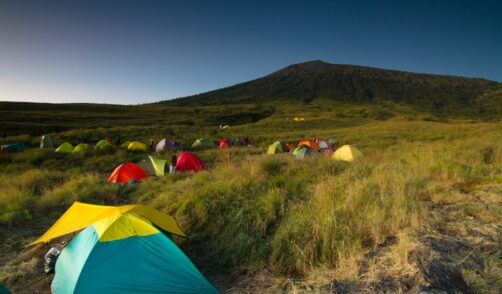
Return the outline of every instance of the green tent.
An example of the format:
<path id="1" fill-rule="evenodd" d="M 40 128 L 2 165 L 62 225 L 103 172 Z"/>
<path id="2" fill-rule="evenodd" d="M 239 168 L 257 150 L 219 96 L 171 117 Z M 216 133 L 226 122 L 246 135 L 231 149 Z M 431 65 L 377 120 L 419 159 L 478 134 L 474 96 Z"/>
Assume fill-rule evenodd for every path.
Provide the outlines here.
<path id="1" fill-rule="evenodd" d="M 74 149 L 72 153 L 85 153 L 91 150 L 89 144 L 83 143 L 79 143 Z"/>
<path id="2" fill-rule="evenodd" d="M 68 142 L 65 142 L 61 144 L 55 151 L 61 153 L 66 153 L 68 154 L 73 152 L 74 148 L 72 144 Z"/>
<path id="3" fill-rule="evenodd" d="M 127 149 L 129 145 L 131 142 L 132 141 L 127 141 L 123 143 L 119 146 L 122 148 Z"/>
<path id="4" fill-rule="evenodd" d="M 150 175 L 153 176 L 162 176 L 164 175 L 165 167 L 167 160 L 162 159 L 151 156 L 148 156 L 140 161 L 139 165 Z"/>
<path id="5" fill-rule="evenodd" d="M 279 141 L 275 141 L 273 144 L 269 145 L 267 152 L 267 154 L 274 154 L 288 152 L 290 151 L 288 147 L 284 143 Z"/>
<path id="6" fill-rule="evenodd" d="M 108 151 L 112 149 L 113 149 L 113 145 L 105 140 L 99 140 L 101 141 L 97 142 L 94 148 L 96 151 L 100 152 L 104 151 Z"/>
<path id="7" fill-rule="evenodd" d="M 314 157 L 320 157 L 320 153 L 314 149 L 304 145 L 302 145 L 298 147 L 291 153 L 297 157 L 295 158 Z"/>
<path id="8" fill-rule="evenodd" d="M 195 149 L 207 148 L 211 148 L 215 147 L 215 146 L 214 142 L 206 138 L 199 138 L 201 139 L 197 139 L 192 145 L 192 148 Z"/>

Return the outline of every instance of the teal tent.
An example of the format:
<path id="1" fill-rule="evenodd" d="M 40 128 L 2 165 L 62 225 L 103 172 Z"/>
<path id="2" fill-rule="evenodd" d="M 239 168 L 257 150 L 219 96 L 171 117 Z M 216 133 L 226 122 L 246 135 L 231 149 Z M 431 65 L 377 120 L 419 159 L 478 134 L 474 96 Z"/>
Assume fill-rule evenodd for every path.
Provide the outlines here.
<path id="1" fill-rule="evenodd" d="M 25 144 L 18 142 L 15 143 L 7 144 L 0 146 L 0 150 L 1 150 L 8 153 L 18 152 L 22 152 L 27 150 L 28 148 Z"/>
<path id="2" fill-rule="evenodd" d="M 174 242 L 147 219 L 135 213 L 127 213 L 103 219 L 84 229 L 64 248 L 56 262 L 55 275 L 51 286 L 53 294 L 64 293 L 198 293 L 217 293 L 216 289 L 209 283 L 185 254 L 176 246 Z"/>

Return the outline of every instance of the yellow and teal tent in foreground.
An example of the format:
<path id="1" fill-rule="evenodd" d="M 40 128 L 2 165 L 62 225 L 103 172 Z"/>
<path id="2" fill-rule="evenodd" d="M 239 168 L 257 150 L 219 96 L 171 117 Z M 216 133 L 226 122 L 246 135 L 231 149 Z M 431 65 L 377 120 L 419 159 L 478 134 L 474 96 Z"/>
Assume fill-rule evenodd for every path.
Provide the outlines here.
<path id="1" fill-rule="evenodd" d="M 55 152 L 62 153 L 68 153 L 68 154 L 73 152 L 74 148 L 72 144 L 68 142 L 63 142 L 55 151 Z"/>
<path id="2" fill-rule="evenodd" d="M 56 262 L 55 274 L 51 287 L 53 293 L 140 293 L 144 292 L 155 293 L 217 293 L 216 289 L 209 283 L 193 264 L 166 234 L 185 236 L 173 218 L 149 207 L 137 205 L 113 206 L 101 206 L 75 202 L 56 222 L 51 228 L 32 244 L 47 242 L 58 237 L 82 230 L 62 251 Z"/>
<path id="3" fill-rule="evenodd" d="M 341 161 L 345 161 L 349 162 L 357 159 L 363 157 L 363 154 L 355 147 L 351 145 L 343 145 L 334 152 L 332 156 L 332 159 Z"/>

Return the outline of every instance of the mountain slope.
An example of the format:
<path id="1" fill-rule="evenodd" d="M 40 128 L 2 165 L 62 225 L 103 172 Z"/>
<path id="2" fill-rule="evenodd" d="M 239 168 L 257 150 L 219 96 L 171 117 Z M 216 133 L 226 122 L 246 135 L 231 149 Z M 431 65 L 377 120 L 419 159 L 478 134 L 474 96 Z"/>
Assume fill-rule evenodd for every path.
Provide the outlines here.
<path id="1" fill-rule="evenodd" d="M 261 78 L 229 87 L 201 94 L 172 100 L 176 104 L 195 103 L 207 104 L 228 103 L 255 102 L 294 101 L 309 102 L 318 99 L 325 99 L 342 102 L 357 103 L 369 103 L 386 100 L 413 105 L 419 110 L 443 114 L 466 114 L 477 115 L 479 107 L 471 107 L 479 102 L 476 98 L 489 88 L 494 86 L 496 82 L 483 79 L 414 73 L 359 66 L 330 64 L 322 61 L 311 61 L 290 66 Z"/>

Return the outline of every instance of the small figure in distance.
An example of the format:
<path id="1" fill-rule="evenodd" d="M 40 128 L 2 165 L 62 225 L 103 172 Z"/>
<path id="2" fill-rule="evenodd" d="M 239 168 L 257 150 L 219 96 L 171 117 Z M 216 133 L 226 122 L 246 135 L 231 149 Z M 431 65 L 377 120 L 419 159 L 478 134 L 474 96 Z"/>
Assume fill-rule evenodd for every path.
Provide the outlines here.
<path id="1" fill-rule="evenodd" d="M 169 167 L 169 173 L 175 173 L 176 166 L 177 162 L 177 156 L 176 152 L 173 152 L 171 158 L 171 165 Z"/>
<path id="2" fill-rule="evenodd" d="M 155 152 L 155 144 L 153 139 L 150 139 L 150 141 L 149 148 L 150 152 Z"/>

